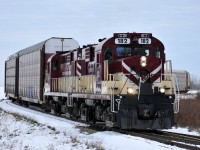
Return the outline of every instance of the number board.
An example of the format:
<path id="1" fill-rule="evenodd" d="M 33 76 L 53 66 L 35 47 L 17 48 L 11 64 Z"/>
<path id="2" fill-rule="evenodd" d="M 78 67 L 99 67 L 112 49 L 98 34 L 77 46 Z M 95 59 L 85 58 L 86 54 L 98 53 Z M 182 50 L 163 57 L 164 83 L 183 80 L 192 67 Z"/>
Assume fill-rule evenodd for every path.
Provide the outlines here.
<path id="1" fill-rule="evenodd" d="M 116 38 L 115 40 L 115 44 L 130 44 L 130 38 Z"/>
<path id="2" fill-rule="evenodd" d="M 149 38 L 139 38 L 138 41 L 139 44 L 151 44 L 151 39 Z"/>

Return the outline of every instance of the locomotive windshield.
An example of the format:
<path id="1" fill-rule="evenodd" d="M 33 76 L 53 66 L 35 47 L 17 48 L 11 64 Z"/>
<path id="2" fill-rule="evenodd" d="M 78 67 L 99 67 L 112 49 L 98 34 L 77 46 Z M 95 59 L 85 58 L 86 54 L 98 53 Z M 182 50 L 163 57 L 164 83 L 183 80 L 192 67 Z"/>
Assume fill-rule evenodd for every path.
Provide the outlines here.
<path id="1" fill-rule="evenodd" d="M 148 56 L 149 56 L 149 49 L 139 48 L 134 48 L 133 51 L 134 55 Z"/>
<path id="2" fill-rule="evenodd" d="M 117 47 L 116 50 L 116 55 L 119 57 L 124 57 L 137 55 L 144 56 L 149 56 L 150 52 L 150 50 L 145 48 L 138 48 L 124 47 Z"/>
<path id="3" fill-rule="evenodd" d="M 117 47 L 116 50 L 116 55 L 119 56 L 132 56 L 132 52 L 131 47 Z"/>

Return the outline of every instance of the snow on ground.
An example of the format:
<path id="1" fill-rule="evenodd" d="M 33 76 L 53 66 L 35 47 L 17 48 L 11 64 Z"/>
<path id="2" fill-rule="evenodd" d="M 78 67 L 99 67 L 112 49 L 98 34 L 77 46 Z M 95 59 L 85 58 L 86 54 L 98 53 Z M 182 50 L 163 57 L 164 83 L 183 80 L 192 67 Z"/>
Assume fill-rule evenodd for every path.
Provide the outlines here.
<path id="1" fill-rule="evenodd" d="M 188 94 L 196 94 L 200 92 L 197 90 L 191 90 L 186 93 Z"/>
<path id="2" fill-rule="evenodd" d="M 79 123 L 39 112 L 22 107 L 12 104 L 10 100 L 2 100 L 0 103 L 0 150 L 19 150 L 23 149 L 30 150 L 42 150 L 67 149 L 103 149 L 116 150 L 127 149 L 125 150 L 140 149 L 156 150 L 179 149 L 178 147 L 163 144 L 153 141 L 142 138 L 122 134 L 110 131 L 100 132 L 93 131 L 92 133 L 83 131 L 78 127 L 82 127 L 86 126 L 85 124 Z M 4 98 L 3 88 L 0 88 L 0 99 Z M 186 133 L 188 131 L 180 129 L 172 129 L 178 132 L 180 131 Z M 18 114 L 30 119 L 24 119 L 16 114 Z"/>
<path id="3" fill-rule="evenodd" d="M 165 131 L 177 133 L 179 133 L 191 135 L 200 136 L 200 133 L 199 133 L 195 131 L 193 131 L 187 128 L 183 128 L 177 127 L 179 128 L 173 127 L 172 128 L 172 129 L 163 130 Z"/>
<path id="4" fill-rule="evenodd" d="M 0 99 L 4 99 L 5 97 L 4 91 L 4 87 L 0 87 Z"/>

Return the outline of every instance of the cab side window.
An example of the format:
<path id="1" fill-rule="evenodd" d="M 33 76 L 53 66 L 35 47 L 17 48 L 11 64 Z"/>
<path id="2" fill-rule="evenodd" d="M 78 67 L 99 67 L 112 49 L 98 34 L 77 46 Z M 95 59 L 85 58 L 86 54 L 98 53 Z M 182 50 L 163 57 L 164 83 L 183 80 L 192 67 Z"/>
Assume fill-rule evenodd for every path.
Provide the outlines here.
<path id="1" fill-rule="evenodd" d="M 113 59 L 112 48 L 109 47 L 105 49 L 104 54 L 104 60 L 108 60 L 108 63 L 112 63 L 113 61 Z"/>
<path id="2" fill-rule="evenodd" d="M 58 66 L 59 68 L 58 60 L 53 60 L 52 63 L 53 71 L 55 71 L 59 69 Z"/>
<path id="3" fill-rule="evenodd" d="M 155 57 L 160 58 L 160 51 L 158 47 L 157 47 L 155 51 Z"/>

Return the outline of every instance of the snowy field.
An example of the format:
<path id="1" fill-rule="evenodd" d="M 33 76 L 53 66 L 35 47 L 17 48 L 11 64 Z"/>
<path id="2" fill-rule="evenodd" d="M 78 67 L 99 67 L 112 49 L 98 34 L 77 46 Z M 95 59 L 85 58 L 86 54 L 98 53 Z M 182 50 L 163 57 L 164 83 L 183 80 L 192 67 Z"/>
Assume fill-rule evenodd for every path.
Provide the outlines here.
<path id="1" fill-rule="evenodd" d="M 64 119 L 25 108 L 12 104 L 10 100 L 1 100 L 0 103 L 0 150 L 60 150 L 91 149 L 104 150 L 102 149 L 111 150 L 130 150 L 134 149 L 147 150 L 170 150 L 168 149 L 176 150 L 180 148 L 176 148 L 178 147 L 163 144 L 149 140 L 137 137 L 122 134 L 110 131 L 99 132 L 93 131 L 83 131 L 81 127 L 87 126 L 84 124 L 75 122 Z M 180 128 L 176 129 L 174 128 L 170 130 L 170 131 L 196 135 L 200 135 L 195 132 L 188 132 L 188 129 Z M 5 99 L 2 86 L 0 89 L 0 99 Z M 25 116 L 25 119 L 18 115 Z"/>

